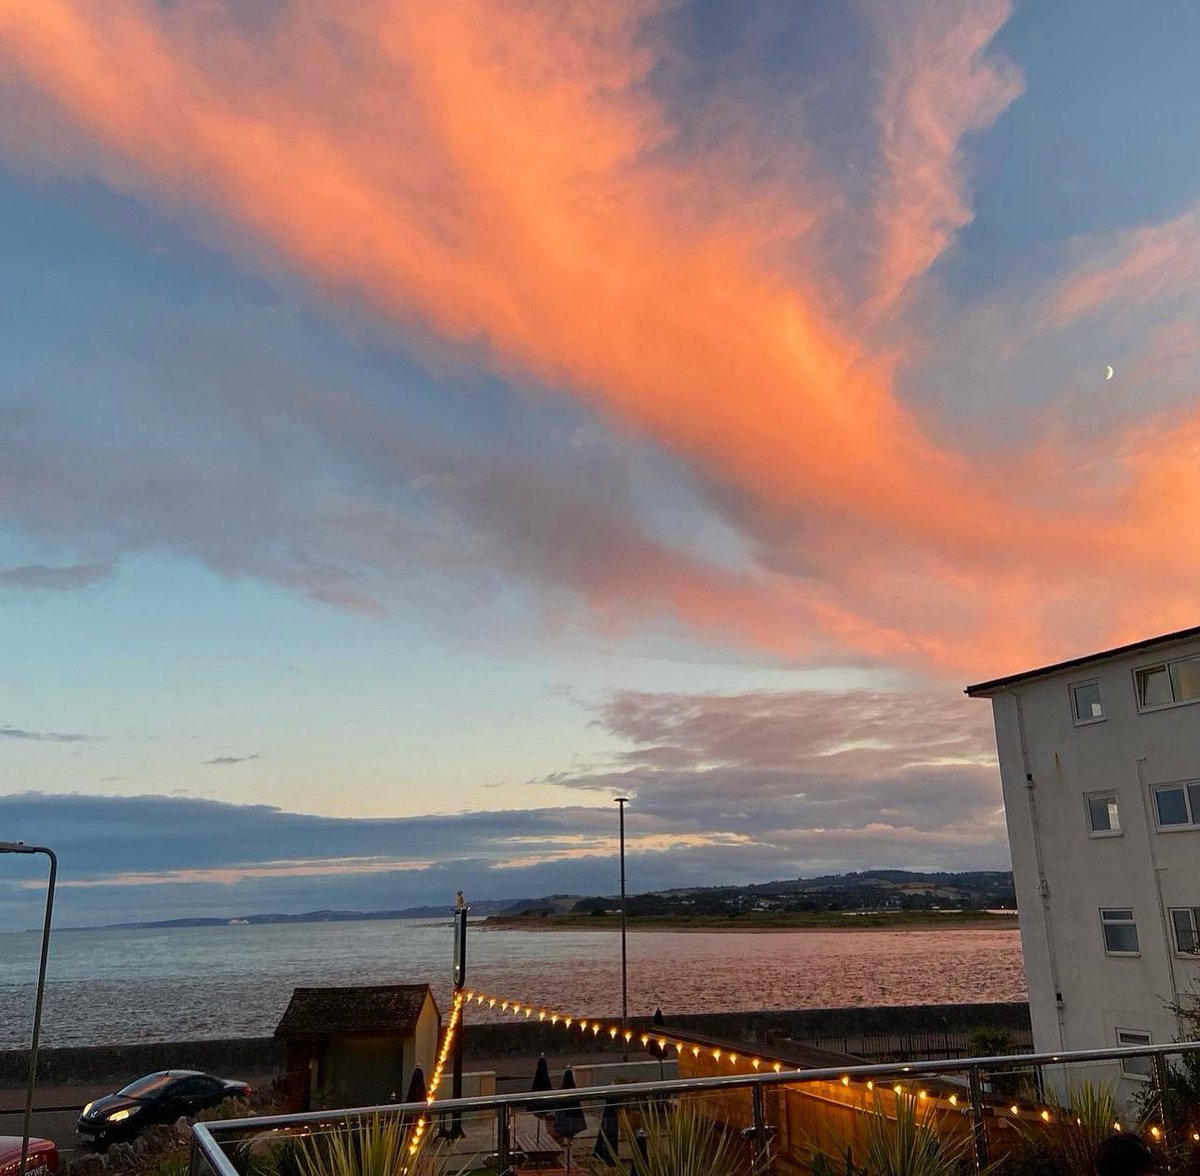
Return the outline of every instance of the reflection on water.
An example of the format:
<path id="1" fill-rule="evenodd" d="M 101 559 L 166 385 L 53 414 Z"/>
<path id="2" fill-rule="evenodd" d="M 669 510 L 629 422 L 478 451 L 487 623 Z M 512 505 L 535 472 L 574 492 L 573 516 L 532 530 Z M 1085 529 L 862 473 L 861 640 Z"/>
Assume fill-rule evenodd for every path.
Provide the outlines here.
<path id="1" fill-rule="evenodd" d="M 43 1033 L 46 1046 L 270 1035 L 294 986 L 430 981 L 442 1008 L 448 1008 L 452 938 L 450 921 L 401 921 L 58 933 L 53 939 Z M 658 1003 L 669 1012 L 1020 1000 L 1026 998 L 1018 932 L 1005 930 L 886 932 L 636 932 L 628 936 L 630 1012 L 650 1013 Z M 617 1013 L 620 1002 L 619 933 L 494 931 L 471 929 L 468 983 L 476 988 L 578 1014 Z M 0 1049 L 27 1044 L 37 966 L 37 934 L 0 934 Z M 502 1014 L 471 1008 L 472 1020 L 501 1019 Z"/>

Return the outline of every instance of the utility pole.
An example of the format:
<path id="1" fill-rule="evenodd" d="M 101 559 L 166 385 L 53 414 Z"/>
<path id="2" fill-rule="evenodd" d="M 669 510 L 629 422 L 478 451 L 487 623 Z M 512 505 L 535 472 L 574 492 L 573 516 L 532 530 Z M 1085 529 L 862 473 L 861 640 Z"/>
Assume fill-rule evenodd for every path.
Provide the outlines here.
<path id="1" fill-rule="evenodd" d="M 623 1045 L 623 1061 L 628 1061 L 628 1042 L 625 1035 L 628 1029 L 627 984 L 626 896 L 625 853 L 625 806 L 630 800 L 625 797 L 618 797 L 615 801 L 619 807 L 620 884 L 621 946 L 621 1027 Z"/>
<path id="2" fill-rule="evenodd" d="M 463 1018 L 465 1007 L 462 995 L 466 980 L 467 916 L 469 909 L 461 890 L 456 893 L 454 913 L 455 918 L 453 979 L 454 983 L 454 1000 L 459 1009 L 459 1018 L 453 1041 L 452 1098 L 457 1099 L 462 1098 L 463 1068 Z M 461 1112 L 455 1111 L 451 1118 L 450 1137 L 457 1139 L 463 1136 Z"/>

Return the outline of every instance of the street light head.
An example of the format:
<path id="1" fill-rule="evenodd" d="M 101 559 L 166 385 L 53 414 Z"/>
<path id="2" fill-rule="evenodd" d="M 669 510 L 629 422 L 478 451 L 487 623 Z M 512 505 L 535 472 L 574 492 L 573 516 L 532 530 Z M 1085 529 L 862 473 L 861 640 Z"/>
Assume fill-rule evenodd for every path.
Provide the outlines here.
<path id="1" fill-rule="evenodd" d="M 624 804 L 629 803 L 629 798 L 625 797 L 618 797 L 614 799 L 614 803 L 623 805 Z"/>
<path id="2" fill-rule="evenodd" d="M 38 848 L 33 846 L 29 846 L 21 842 L 0 842 L 0 853 L 21 854 L 34 854 L 39 852 Z"/>

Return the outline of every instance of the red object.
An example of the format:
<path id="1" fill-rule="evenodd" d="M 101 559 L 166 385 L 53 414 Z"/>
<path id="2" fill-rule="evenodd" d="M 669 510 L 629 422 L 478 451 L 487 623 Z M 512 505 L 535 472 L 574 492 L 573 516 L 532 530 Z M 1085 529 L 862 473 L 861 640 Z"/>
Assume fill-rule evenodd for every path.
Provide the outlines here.
<path id="1" fill-rule="evenodd" d="M 26 1176 L 46 1176 L 59 1170 L 59 1156 L 57 1148 L 53 1141 L 40 1138 L 30 1138 L 26 1168 Z M 21 1164 L 22 1136 L 0 1135 L 0 1176 L 20 1176 Z"/>

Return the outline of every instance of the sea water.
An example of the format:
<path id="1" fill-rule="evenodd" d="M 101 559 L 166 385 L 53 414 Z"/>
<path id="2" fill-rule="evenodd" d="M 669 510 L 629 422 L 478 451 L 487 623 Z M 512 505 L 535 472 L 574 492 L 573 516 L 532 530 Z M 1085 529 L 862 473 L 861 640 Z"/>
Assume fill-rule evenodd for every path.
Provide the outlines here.
<path id="1" fill-rule="evenodd" d="M 451 983 L 452 936 L 450 919 L 439 919 L 56 932 L 51 942 L 42 1044 L 55 1046 L 271 1035 L 295 986 L 430 982 L 441 1007 L 447 1009 Z M 658 1006 L 670 1013 L 870 1005 L 1013 1001 L 1027 998 L 1017 930 L 935 930 L 887 931 L 637 931 L 627 935 L 630 1014 L 649 1014 Z M 468 987 L 578 1016 L 620 1012 L 620 937 L 618 932 L 493 930 L 473 924 L 468 935 Z M 38 933 L 0 933 L 0 1050 L 28 1044 L 38 964 Z M 504 1013 L 471 1007 L 474 1020 L 500 1020 Z"/>

